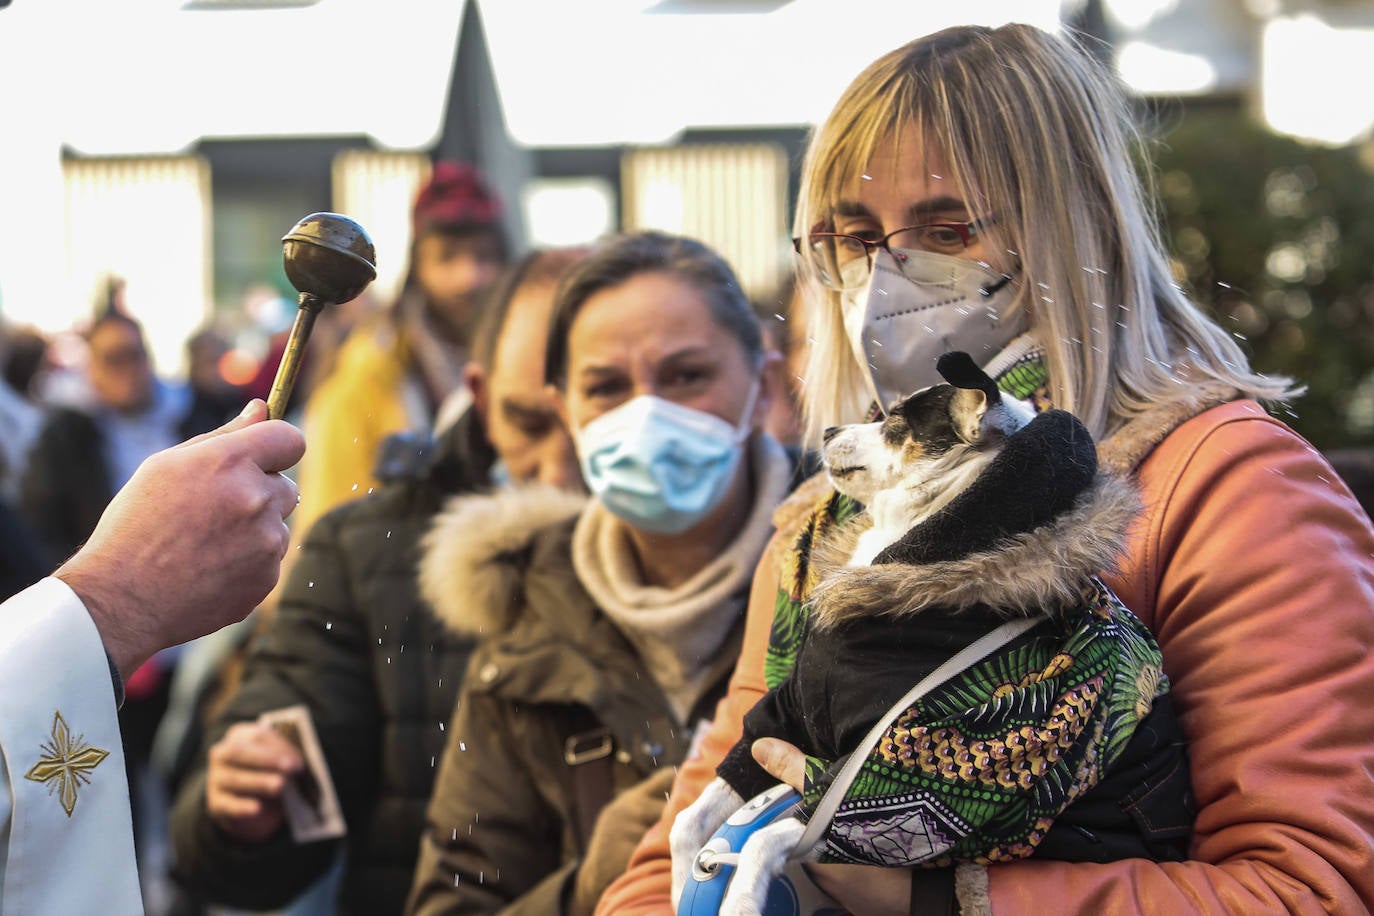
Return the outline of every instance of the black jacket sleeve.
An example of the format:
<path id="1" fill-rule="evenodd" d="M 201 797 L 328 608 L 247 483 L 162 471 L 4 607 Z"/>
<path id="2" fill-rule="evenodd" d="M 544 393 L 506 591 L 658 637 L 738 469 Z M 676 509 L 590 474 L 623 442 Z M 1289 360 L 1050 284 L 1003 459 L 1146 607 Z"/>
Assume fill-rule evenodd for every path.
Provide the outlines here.
<path id="1" fill-rule="evenodd" d="M 717 775 L 746 800 L 776 785 L 778 781 L 760 766 L 752 757 L 751 748 L 754 741 L 764 737 L 780 738 L 798 746 L 804 746 L 805 736 L 792 724 L 800 722 L 797 701 L 797 681 L 795 673 L 767 693 L 746 714 L 743 721 L 743 735 L 717 767 Z"/>
<path id="2" fill-rule="evenodd" d="M 304 703 L 310 710 L 347 824 L 353 830 L 366 815 L 376 792 L 380 730 L 379 704 L 371 665 L 370 642 L 375 640 L 358 600 L 350 561 L 340 543 L 340 510 L 323 517 L 307 535 L 300 558 L 289 576 L 276 614 L 251 651 L 240 688 L 205 735 L 208 749 L 235 723 L 255 720 L 262 712 Z M 196 771 L 178 794 L 172 816 L 173 871 L 189 888 L 226 905 L 256 909 L 278 907 L 290 901 L 327 870 L 337 851 L 337 840 L 294 845 L 285 826 L 269 841 L 256 845 L 240 843 L 226 835 L 209 819 L 205 803 L 205 752 L 203 748 Z"/>

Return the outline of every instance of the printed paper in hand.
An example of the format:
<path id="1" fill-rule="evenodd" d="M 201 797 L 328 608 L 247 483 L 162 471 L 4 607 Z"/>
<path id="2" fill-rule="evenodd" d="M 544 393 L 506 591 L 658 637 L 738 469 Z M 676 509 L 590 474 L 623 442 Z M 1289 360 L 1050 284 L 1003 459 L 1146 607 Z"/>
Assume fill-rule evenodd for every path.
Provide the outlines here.
<path id="1" fill-rule="evenodd" d="M 262 713 L 259 723 L 273 728 L 297 748 L 305 762 L 305 768 L 287 783 L 283 795 L 284 810 L 293 839 L 297 844 L 345 836 L 346 829 L 329 770 L 323 755 L 308 707 L 302 704 Z"/>

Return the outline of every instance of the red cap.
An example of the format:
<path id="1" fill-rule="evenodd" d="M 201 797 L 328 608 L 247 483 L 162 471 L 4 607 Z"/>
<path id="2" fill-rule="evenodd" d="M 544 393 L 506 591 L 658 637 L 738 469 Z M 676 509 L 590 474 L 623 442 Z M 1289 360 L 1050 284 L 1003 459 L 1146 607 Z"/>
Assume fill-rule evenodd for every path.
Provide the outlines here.
<path id="1" fill-rule="evenodd" d="M 496 225 L 500 219 L 501 201 L 492 193 L 476 169 L 469 164 L 450 161 L 441 161 L 434 164 L 430 179 L 418 193 L 413 210 L 413 229 L 415 237 L 437 228 Z"/>

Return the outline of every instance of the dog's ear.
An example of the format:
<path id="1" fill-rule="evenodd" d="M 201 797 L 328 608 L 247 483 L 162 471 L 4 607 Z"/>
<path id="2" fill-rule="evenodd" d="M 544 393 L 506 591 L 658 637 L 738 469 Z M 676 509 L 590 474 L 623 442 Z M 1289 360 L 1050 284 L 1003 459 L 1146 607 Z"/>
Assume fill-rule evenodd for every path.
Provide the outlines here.
<path id="1" fill-rule="evenodd" d="M 942 355 L 937 362 L 937 371 L 951 385 L 960 389 L 981 391 L 985 397 L 987 403 L 996 404 L 1001 400 L 1001 394 L 993 379 L 979 367 L 967 353 L 960 351 L 951 351 Z"/>
<path id="2" fill-rule="evenodd" d="M 956 388 L 949 402 L 949 410 L 953 428 L 960 439 L 970 445 L 977 445 L 983 437 L 983 420 L 989 408 L 988 398 L 982 390 L 967 388 Z"/>

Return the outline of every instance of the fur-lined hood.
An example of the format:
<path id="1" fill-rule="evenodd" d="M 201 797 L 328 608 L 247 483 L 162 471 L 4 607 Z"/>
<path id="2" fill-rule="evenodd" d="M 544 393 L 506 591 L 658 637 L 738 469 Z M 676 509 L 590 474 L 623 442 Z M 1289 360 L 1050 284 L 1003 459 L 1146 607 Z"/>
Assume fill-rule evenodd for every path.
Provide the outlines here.
<path id="1" fill-rule="evenodd" d="M 932 607 L 958 611 L 980 603 L 1008 617 L 1078 608 L 1089 579 L 1114 569 L 1141 503 L 1133 486 L 1117 476 L 1099 472 L 1093 443 L 1079 421 L 1061 410 L 1044 412 L 1010 438 L 1002 451 L 967 490 L 879 554 L 872 565 L 850 568 L 845 566 L 860 534 L 872 524 L 867 512 L 839 528 L 812 550 L 811 570 L 817 584 L 811 596 L 811 618 L 817 626 L 829 627 L 860 616 L 908 617 Z"/>
<path id="2" fill-rule="evenodd" d="M 524 564 L 519 559 L 541 530 L 577 517 L 586 504 L 587 496 L 544 485 L 521 485 L 488 495 L 457 496 L 446 504 L 421 542 L 422 555 L 418 568 L 420 593 L 447 627 L 459 635 L 473 637 L 505 632 L 512 624 L 513 599 L 520 584 Z"/>

